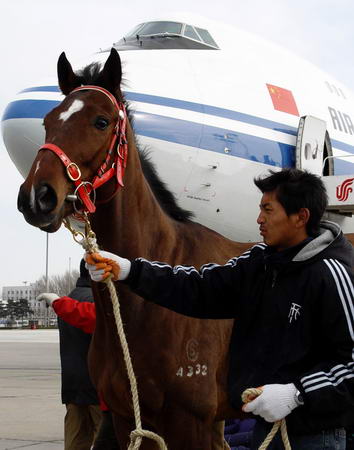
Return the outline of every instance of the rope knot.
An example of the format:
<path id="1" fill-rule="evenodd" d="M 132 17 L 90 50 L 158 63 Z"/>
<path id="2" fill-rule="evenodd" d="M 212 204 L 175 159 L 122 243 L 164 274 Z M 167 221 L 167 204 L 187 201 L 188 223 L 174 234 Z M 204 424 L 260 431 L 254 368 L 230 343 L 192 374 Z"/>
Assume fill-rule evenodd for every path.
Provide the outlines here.
<path id="1" fill-rule="evenodd" d="M 143 436 L 150 439 L 156 441 L 159 446 L 160 450 L 167 450 L 167 447 L 164 441 L 160 436 L 153 432 L 149 430 L 145 430 L 141 428 L 136 428 L 138 429 L 133 430 L 130 435 L 130 444 L 128 448 L 128 450 L 138 450 L 140 447 L 142 440 Z"/>

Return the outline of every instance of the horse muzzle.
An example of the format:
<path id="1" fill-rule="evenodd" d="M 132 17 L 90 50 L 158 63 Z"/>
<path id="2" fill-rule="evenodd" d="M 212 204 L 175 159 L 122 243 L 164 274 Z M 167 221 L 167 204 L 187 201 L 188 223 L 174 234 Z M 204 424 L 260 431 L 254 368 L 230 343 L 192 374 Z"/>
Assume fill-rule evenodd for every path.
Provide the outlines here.
<path id="1" fill-rule="evenodd" d="M 60 226 L 62 220 L 58 220 L 58 215 L 56 211 L 58 204 L 57 196 L 55 191 L 49 184 L 42 184 L 36 187 L 32 186 L 30 191 L 26 190 L 24 183 L 20 189 L 17 204 L 18 210 L 23 214 L 26 221 L 30 224 L 46 231 L 56 231 Z"/>

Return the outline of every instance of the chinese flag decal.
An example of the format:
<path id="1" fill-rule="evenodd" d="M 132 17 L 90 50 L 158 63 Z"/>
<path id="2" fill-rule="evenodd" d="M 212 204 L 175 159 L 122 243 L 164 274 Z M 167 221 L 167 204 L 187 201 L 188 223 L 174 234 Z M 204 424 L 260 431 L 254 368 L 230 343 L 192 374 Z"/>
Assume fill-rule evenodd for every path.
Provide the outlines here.
<path id="1" fill-rule="evenodd" d="M 291 91 L 274 85 L 266 84 L 273 103 L 274 109 L 280 111 L 288 113 L 299 117 L 299 114 L 295 100 Z"/>

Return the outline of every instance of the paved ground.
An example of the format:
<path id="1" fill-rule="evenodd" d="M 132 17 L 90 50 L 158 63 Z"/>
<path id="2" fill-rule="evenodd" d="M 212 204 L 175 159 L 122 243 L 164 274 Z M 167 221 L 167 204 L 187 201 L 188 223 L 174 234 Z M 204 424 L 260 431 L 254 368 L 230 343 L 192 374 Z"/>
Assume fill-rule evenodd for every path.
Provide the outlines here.
<path id="1" fill-rule="evenodd" d="M 60 394 L 60 367 L 58 337 L 58 330 L 0 330 L 0 450 L 10 450 L 15 449 L 28 450 L 56 450 L 63 449 L 63 421 L 65 409 L 61 403 Z"/>

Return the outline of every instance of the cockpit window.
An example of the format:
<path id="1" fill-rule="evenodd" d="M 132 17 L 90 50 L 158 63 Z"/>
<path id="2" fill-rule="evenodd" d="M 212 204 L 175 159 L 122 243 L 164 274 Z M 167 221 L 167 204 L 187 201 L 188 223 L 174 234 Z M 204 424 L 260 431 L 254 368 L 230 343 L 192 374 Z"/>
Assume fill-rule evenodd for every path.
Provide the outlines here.
<path id="1" fill-rule="evenodd" d="M 142 23 L 140 24 L 133 28 L 134 29 L 130 31 L 126 36 L 127 37 L 129 37 L 136 36 L 139 30 L 143 27 L 144 23 Z"/>
<path id="2" fill-rule="evenodd" d="M 208 30 L 196 27 L 192 25 L 173 21 L 153 21 L 140 24 L 127 34 L 119 41 L 113 45 L 119 50 L 137 50 L 160 49 L 198 49 L 219 50 L 218 46 L 210 34 Z"/>
<path id="3" fill-rule="evenodd" d="M 205 29 L 197 28 L 196 26 L 196 30 L 201 37 L 204 42 L 210 45 L 217 47 L 217 45 L 211 36 L 209 32 Z"/>
<path id="4" fill-rule="evenodd" d="M 201 40 L 197 33 L 191 25 L 187 25 L 185 26 L 184 35 L 192 39 L 194 39 L 199 41 Z"/>
<path id="5" fill-rule="evenodd" d="M 142 28 L 138 30 L 138 34 L 141 35 L 150 35 L 163 33 L 180 34 L 181 34 L 182 25 L 181 23 L 173 22 L 149 22 L 144 24 Z"/>

